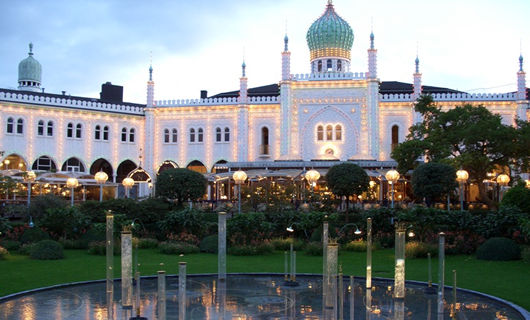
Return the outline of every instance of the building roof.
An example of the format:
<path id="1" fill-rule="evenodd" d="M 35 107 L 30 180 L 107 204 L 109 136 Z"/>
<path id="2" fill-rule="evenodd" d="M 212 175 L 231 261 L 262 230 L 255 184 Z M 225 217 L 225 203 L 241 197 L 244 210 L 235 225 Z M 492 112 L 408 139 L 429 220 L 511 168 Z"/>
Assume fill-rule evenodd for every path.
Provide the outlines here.
<path id="1" fill-rule="evenodd" d="M 28 95 L 42 97 L 46 97 L 60 99 L 69 99 L 82 101 L 106 103 L 109 104 L 109 102 L 101 99 L 85 97 L 73 96 L 64 94 L 58 94 L 38 92 L 20 90 L 8 89 L 0 88 L 0 92 L 15 94 Z M 139 107 L 143 108 L 147 105 L 141 104 L 125 102 L 120 102 L 118 103 L 110 103 L 112 104 L 116 104 L 135 107 Z M 40 103 L 35 103 L 38 104 Z"/>
<path id="2" fill-rule="evenodd" d="M 413 84 L 395 81 L 380 81 L 379 93 L 384 94 L 409 94 L 413 93 Z M 280 96 L 280 88 L 278 84 L 271 84 L 269 85 L 261 86 L 248 89 L 248 96 Z M 431 86 L 422 86 L 424 93 L 464 93 L 457 90 L 447 88 Z M 239 96 L 239 90 L 221 93 L 220 93 L 208 98 L 222 98 L 229 97 L 233 98 Z"/>

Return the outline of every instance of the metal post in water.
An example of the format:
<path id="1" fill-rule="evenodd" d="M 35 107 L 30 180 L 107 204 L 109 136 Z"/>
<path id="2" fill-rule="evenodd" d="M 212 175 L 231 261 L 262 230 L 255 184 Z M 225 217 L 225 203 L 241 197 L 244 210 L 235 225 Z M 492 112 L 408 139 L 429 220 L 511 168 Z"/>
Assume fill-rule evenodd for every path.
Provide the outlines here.
<path id="1" fill-rule="evenodd" d="M 394 320 L 404 320 L 405 313 L 404 310 L 404 299 L 399 299 L 394 301 Z"/>
<path id="2" fill-rule="evenodd" d="M 395 231 L 395 265 L 394 288 L 394 298 L 401 299 L 405 297 L 405 239 L 406 225 L 403 223 L 397 223 Z"/>
<path id="3" fill-rule="evenodd" d="M 453 289 L 452 287 L 453 302 L 452 313 L 453 313 L 452 317 L 454 317 L 456 316 L 457 308 L 457 284 L 456 286 L 457 279 L 456 270 L 452 270 L 453 274 Z"/>
<path id="4" fill-rule="evenodd" d="M 296 251 L 293 251 L 293 268 L 292 266 L 293 271 L 292 272 L 293 276 L 292 278 L 293 284 L 296 283 Z"/>
<path id="5" fill-rule="evenodd" d="M 226 281 L 226 212 L 219 212 L 218 219 L 218 277 L 220 281 Z"/>
<path id="6" fill-rule="evenodd" d="M 350 276 L 350 286 L 349 284 L 350 290 L 349 295 L 350 313 L 350 320 L 354 320 L 354 309 L 355 311 L 354 302 L 354 276 Z"/>
<path id="7" fill-rule="evenodd" d="M 125 230 L 121 232 L 121 271 L 122 301 L 122 306 L 124 310 L 132 310 L 132 234 L 130 230 Z"/>
<path id="8" fill-rule="evenodd" d="M 372 290 L 371 288 L 367 288 L 366 291 L 366 320 L 370 320 L 371 318 L 372 310 L 371 305 L 372 307 Z"/>
<path id="9" fill-rule="evenodd" d="M 438 260 L 439 264 L 438 271 L 437 306 L 437 314 L 444 314 L 444 286 L 445 264 L 445 235 L 442 231 L 439 235 L 439 241 Z"/>
<path id="10" fill-rule="evenodd" d="M 186 299 L 187 301 L 186 292 L 186 277 L 187 279 L 186 270 L 186 262 L 179 262 L 179 284 L 178 282 L 179 288 L 179 320 L 185 320 L 186 318 Z"/>
<path id="11" fill-rule="evenodd" d="M 294 281 L 294 267 L 293 269 L 294 263 L 294 257 L 293 253 L 294 251 L 293 247 L 293 243 L 290 243 L 290 277 L 289 281 Z"/>
<path id="12" fill-rule="evenodd" d="M 343 276 L 342 265 L 339 265 L 338 284 L 338 299 L 339 297 L 338 306 L 339 316 L 339 320 L 343 320 L 344 318 L 343 310 L 344 306 L 344 295 L 343 280 Z"/>
<path id="13" fill-rule="evenodd" d="M 324 312 L 325 318 L 327 320 L 336 320 L 337 316 L 337 268 L 338 248 L 338 244 L 335 242 L 331 242 L 328 244 L 327 255 L 327 278 L 325 282 L 326 287 L 326 292 Z"/>
<path id="14" fill-rule="evenodd" d="M 435 294 L 436 292 L 436 291 L 432 286 L 432 268 L 431 257 L 431 253 L 427 253 L 428 263 L 428 285 L 424 290 L 425 293 L 428 294 Z"/>
<path id="15" fill-rule="evenodd" d="M 140 305 L 140 295 L 141 291 L 140 280 L 140 273 L 138 270 L 135 274 L 136 290 L 136 307 L 135 305 L 136 313 L 137 317 L 140 317 L 141 312 Z"/>
<path id="16" fill-rule="evenodd" d="M 372 218 L 368 218 L 367 221 L 367 245 L 366 266 L 366 288 L 371 288 L 372 286 Z"/>
<path id="17" fill-rule="evenodd" d="M 329 225 L 327 221 L 324 221 L 323 224 L 322 240 L 323 252 L 323 280 L 322 278 L 323 298 L 322 303 L 323 309 L 325 306 L 325 297 L 327 294 L 325 290 L 326 290 L 325 281 L 326 281 L 327 267 L 327 255 L 328 239 L 328 235 Z"/>
<path id="18" fill-rule="evenodd" d="M 287 282 L 289 278 L 288 263 L 289 265 L 288 258 L 288 252 L 286 251 L 284 251 L 284 281 L 286 281 Z"/>
<path id="19" fill-rule="evenodd" d="M 165 271 L 161 270 L 159 271 L 158 272 L 158 287 L 157 302 L 158 320 L 166 320 L 166 282 Z M 163 266 L 163 264 L 160 265 Z"/>
<path id="20" fill-rule="evenodd" d="M 113 272 L 113 250 L 114 246 L 113 229 L 113 220 L 114 218 L 110 210 L 106 213 L 106 286 L 107 308 L 107 319 L 113 319 L 113 291 L 114 287 L 113 280 L 114 277 Z"/>

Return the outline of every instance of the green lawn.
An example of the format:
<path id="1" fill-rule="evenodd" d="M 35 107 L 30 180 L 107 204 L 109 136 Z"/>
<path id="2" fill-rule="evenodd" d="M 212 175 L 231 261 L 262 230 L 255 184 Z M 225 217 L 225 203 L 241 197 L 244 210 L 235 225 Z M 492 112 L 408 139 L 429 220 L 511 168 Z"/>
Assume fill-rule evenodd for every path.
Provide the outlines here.
<path id="1" fill-rule="evenodd" d="M 11 255 L 5 260 L 0 260 L 0 296 L 24 290 L 62 283 L 87 280 L 101 279 L 105 278 L 105 257 L 89 255 L 83 250 L 65 250 L 66 259 L 54 261 L 44 261 L 32 260 L 25 256 Z M 477 260 L 471 256 L 448 256 L 446 262 L 446 285 L 452 285 L 452 269 L 457 270 L 457 286 L 483 292 L 503 298 L 530 310 L 530 265 L 520 261 L 498 262 Z M 143 249 L 139 251 L 138 259 L 142 275 L 151 275 L 163 269 L 169 274 L 178 274 L 178 262 L 185 260 L 188 264 L 188 273 L 217 273 L 217 256 L 212 254 L 192 254 L 183 257 L 159 254 L 156 250 Z M 228 272 L 283 272 L 283 251 L 269 255 L 244 257 L 236 256 L 228 256 L 227 261 Z M 373 277 L 393 277 L 393 249 L 373 251 Z M 365 253 L 341 252 L 339 256 L 345 275 L 365 276 Z M 427 281 L 427 259 L 407 259 L 406 264 L 406 280 Z M 322 273 L 322 257 L 308 256 L 300 252 L 297 256 L 297 273 Z M 437 282 L 437 259 L 433 259 L 433 282 Z M 115 277 L 119 277 L 120 258 L 115 256 Z M 159 263 L 165 263 L 162 268 Z"/>

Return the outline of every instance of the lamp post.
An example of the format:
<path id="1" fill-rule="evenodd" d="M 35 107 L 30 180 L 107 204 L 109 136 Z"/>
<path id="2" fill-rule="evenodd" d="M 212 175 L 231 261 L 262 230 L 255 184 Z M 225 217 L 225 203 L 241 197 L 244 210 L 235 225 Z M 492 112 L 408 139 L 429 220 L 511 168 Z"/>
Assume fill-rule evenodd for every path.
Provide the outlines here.
<path id="1" fill-rule="evenodd" d="M 457 177 L 456 179 L 459 184 L 460 198 L 460 210 L 464 212 L 464 185 L 468 179 L 469 175 L 467 171 L 462 169 L 461 169 L 456 172 Z"/>
<path id="2" fill-rule="evenodd" d="M 247 179 L 247 175 L 244 171 L 240 170 L 239 170 L 235 172 L 234 171 L 233 178 L 235 182 L 238 186 L 238 213 L 241 214 L 241 184 Z"/>
<path id="3" fill-rule="evenodd" d="M 400 175 L 399 174 L 397 170 L 391 169 L 393 170 L 389 170 L 385 175 L 386 178 L 392 186 L 391 195 L 392 199 L 391 200 L 391 207 L 393 210 L 394 206 L 394 185 L 397 181 L 398 180 Z"/>
<path id="4" fill-rule="evenodd" d="M 79 183 L 78 184 L 78 179 L 71 177 L 73 178 L 68 178 L 66 182 L 67 187 L 70 188 L 71 194 L 71 206 L 75 205 L 74 204 L 74 188 L 78 187 Z"/>
<path id="5" fill-rule="evenodd" d="M 499 201 L 501 201 L 502 200 L 505 186 L 507 186 L 510 181 L 510 177 L 508 175 L 504 174 L 500 174 L 496 179 L 497 183 L 500 185 L 500 190 Z"/>
<path id="6" fill-rule="evenodd" d="M 32 182 L 34 182 L 36 178 L 36 175 L 34 171 L 28 171 L 24 176 L 24 181 L 28 184 L 27 197 L 27 205 L 28 209 L 30 207 L 31 199 L 31 186 Z"/>
<path id="7" fill-rule="evenodd" d="M 134 179 L 130 178 L 131 177 L 127 177 L 123 179 L 122 184 L 124 186 L 126 194 L 126 198 L 129 198 L 129 193 L 130 189 L 134 186 L 135 182 Z"/>
<path id="8" fill-rule="evenodd" d="M 105 172 L 101 171 L 100 171 L 96 173 L 94 177 L 97 183 L 99 184 L 100 188 L 99 202 L 102 202 L 103 196 L 103 186 L 106 182 L 108 180 L 108 176 Z"/>
<path id="9" fill-rule="evenodd" d="M 310 184 L 311 192 L 311 202 L 312 202 L 314 194 L 314 188 L 316 184 L 320 177 L 320 173 L 317 171 L 313 169 L 311 169 L 305 173 L 305 177 L 309 184 Z"/>

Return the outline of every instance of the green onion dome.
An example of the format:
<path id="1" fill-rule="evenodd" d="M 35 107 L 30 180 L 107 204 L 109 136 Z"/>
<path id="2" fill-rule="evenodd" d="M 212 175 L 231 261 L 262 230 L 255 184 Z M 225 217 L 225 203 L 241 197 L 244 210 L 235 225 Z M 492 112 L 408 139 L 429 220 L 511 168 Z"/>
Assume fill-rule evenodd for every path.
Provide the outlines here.
<path id="1" fill-rule="evenodd" d="M 18 82 L 25 81 L 29 81 L 38 82 L 40 86 L 42 69 L 41 64 L 37 60 L 33 58 L 33 51 L 32 53 L 33 46 L 31 42 L 29 45 L 29 50 L 28 57 L 23 60 L 19 63 L 18 70 Z"/>
<path id="2" fill-rule="evenodd" d="M 322 16 L 315 21 L 308 30 L 306 38 L 310 51 L 310 57 L 311 61 L 324 57 L 336 57 L 350 59 L 350 53 L 353 43 L 354 37 L 353 32 L 349 24 L 336 13 L 332 4 L 329 0 L 326 9 Z"/>

